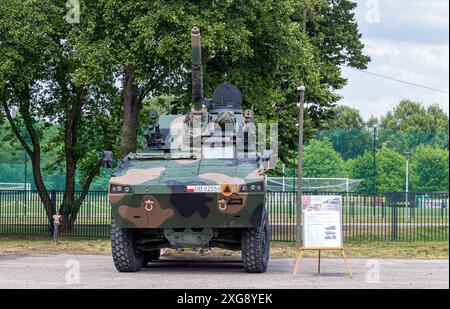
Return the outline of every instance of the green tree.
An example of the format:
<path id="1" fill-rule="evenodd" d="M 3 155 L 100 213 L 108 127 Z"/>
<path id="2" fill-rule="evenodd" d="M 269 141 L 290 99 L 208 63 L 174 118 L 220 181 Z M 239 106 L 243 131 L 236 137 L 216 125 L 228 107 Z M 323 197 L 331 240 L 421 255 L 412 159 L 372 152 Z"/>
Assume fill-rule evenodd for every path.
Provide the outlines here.
<path id="1" fill-rule="evenodd" d="M 392 191 L 405 191 L 405 180 L 406 172 L 405 168 L 406 158 L 394 150 L 389 148 L 383 148 L 377 155 L 377 190 L 381 192 Z"/>
<path id="2" fill-rule="evenodd" d="M 409 100 L 402 100 L 394 109 L 394 110 L 387 113 L 386 116 L 381 118 L 381 128 L 387 130 L 392 131 L 415 132 L 441 132 L 448 131 L 449 122 L 448 117 L 442 109 L 437 105 L 431 105 L 430 107 L 426 108 L 420 103 Z"/>
<path id="3" fill-rule="evenodd" d="M 401 191 L 405 190 L 405 166 L 406 158 L 392 149 L 385 148 L 376 152 L 376 180 L 377 192 L 397 191 Z M 348 166 L 350 178 L 357 179 L 363 179 L 363 183 L 358 187 L 358 191 L 365 192 L 373 192 L 374 188 L 373 184 L 374 170 L 374 163 L 373 152 L 368 151 L 363 155 L 348 161 Z"/>
<path id="4" fill-rule="evenodd" d="M 335 150 L 329 140 L 318 141 L 313 139 L 308 145 L 304 147 L 303 162 L 303 174 L 305 178 L 346 178 L 348 175 L 345 162 Z"/>
<path id="5" fill-rule="evenodd" d="M 344 87 L 348 81 L 342 77 L 340 66 L 345 65 L 361 69 L 366 68 L 370 58 L 363 54 L 364 44 L 363 46 L 354 13 L 357 4 L 347 0 L 330 0 L 326 1 L 305 2 L 302 6 L 300 0 L 295 16 L 302 16 L 303 11 L 306 10 L 306 19 L 292 17 L 293 21 L 307 22 L 305 29 L 314 54 L 313 65 L 319 72 L 319 87 L 309 82 L 307 84 L 306 100 L 310 103 L 306 109 L 305 120 L 305 132 L 306 138 L 310 138 L 320 129 L 325 127 L 331 116 L 330 109 L 341 97 L 334 92 Z M 279 81 L 292 80 L 289 88 L 281 88 L 285 97 L 277 102 L 278 111 L 277 115 L 280 125 L 280 153 L 291 153 L 288 149 L 296 149 L 296 143 L 298 136 L 297 120 L 298 110 L 297 104 L 298 100 L 297 81 L 287 78 L 280 78 Z M 297 53 L 300 59 L 294 61 L 302 61 L 303 55 Z"/>
<path id="6" fill-rule="evenodd" d="M 327 139 L 331 141 L 335 150 L 339 153 L 344 160 L 352 159 L 361 155 L 366 151 L 371 150 L 373 143 L 373 138 L 371 133 L 365 129 L 361 130 L 357 129 L 336 129 L 334 130 L 330 130 L 322 131 L 317 134 L 315 138 L 319 140 Z"/>
<path id="7" fill-rule="evenodd" d="M 379 119 L 372 115 L 369 119 L 365 124 L 365 127 L 369 130 L 373 130 L 373 128 L 379 125 Z"/>
<path id="8" fill-rule="evenodd" d="M 364 120 L 357 109 L 342 105 L 340 105 L 335 107 L 331 110 L 332 116 L 327 125 L 327 129 L 318 133 L 315 138 L 321 140 L 326 138 L 331 141 L 335 150 L 340 153 L 343 159 L 346 160 L 362 155 L 366 151 L 372 148 L 373 141 L 372 134 L 366 130 Z"/>
<path id="9" fill-rule="evenodd" d="M 42 7 L 35 1 L 25 1 L 7 0 L 0 3 L 0 55 L 0 102 L 4 115 L 16 137 L 31 159 L 35 184 L 49 219 L 51 218 L 51 201 L 43 180 L 41 168 L 41 156 L 40 137 L 41 133 L 35 125 L 35 120 L 39 107 L 31 103 L 37 91 L 35 87 L 37 81 L 47 78 L 46 67 L 50 64 L 48 59 L 49 53 L 53 53 L 55 45 L 52 38 L 51 21 L 47 18 L 49 14 L 55 14 L 55 6 L 48 1 L 41 1 Z M 17 115 L 13 115 L 12 110 L 18 111 Z M 58 23 L 53 19 L 54 24 Z"/>
<path id="10" fill-rule="evenodd" d="M 81 23 L 89 28 L 90 48 L 85 48 L 83 58 L 93 58 L 89 62 L 95 67 L 98 53 L 105 53 L 99 59 L 111 59 L 109 65 L 122 79 L 122 100 L 124 108 L 122 136 L 122 156 L 137 149 L 138 114 L 146 97 L 170 93 L 180 98 L 179 103 L 173 106 L 172 112 L 187 112 L 192 104 L 189 93 L 190 77 L 189 71 L 190 61 L 189 31 L 195 25 L 202 29 L 204 51 L 205 95 L 210 96 L 216 86 L 224 82 L 232 82 L 241 88 L 245 97 L 244 108 L 254 108 L 259 121 L 280 122 L 281 154 L 293 147 L 298 133 L 296 128 L 297 118 L 298 85 L 302 79 L 307 85 L 307 100 L 312 103 L 307 110 L 307 132 L 311 132 L 323 123 L 329 108 L 340 98 L 334 91 L 342 88 L 346 82 L 339 69 L 342 64 L 364 69 L 370 59 L 362 54 L 363 46 L 353 14 L 356 4 L 346 0 L 326 0 L 194 1 L 132 1 L 103 0 L 94 2 L 86 1 L 83 6 L 89 13 Z"/>
<path id="11" fill-rule="evenodd" d="M 421 145 L 426 145 L 444 147 L 448 149 L 448 130 L 449 122 L 448 115 L 437 105 L 432 105 L 426 108 L 420 103 L 407 100 L 402 100 L 394 110 L 387 113 L 386 116 L 382 117 L 380 123 L 381 126 L 378 141 L 378 146 L 385 145 L 393 148 L 403 154 L 413 153 L 416 148 Z"/>
<path id="12" fill-rule="evenodd" d="M 441 149 L 423 145 L 417 148 L 411 159 L 412 166 L 411 167 L 411 190 L 419 192 L 448 192 L 449 186 L 449 154 L 448 150 Z"/>
<path id="13" fill-rule="evenodd" d="M 30 0 L 4 0 L 0 4 L 0 100 L 2 110 L 15 137 L 21 144 L 31 159 L 34 181 L 48 216 L 51 221 L 51 203 L 43 172 L 43 134 L 53 123 L 58 123 L 59 133 L 52 142 L 56 147 L 51 148 L 60 156 L 55 165 L 64 162 L 65 185 L 64 197 L 59 211 L 63 217 L 62 229 L 71 229 L 92 181 L 99 171 L 101 163 L 99 153 L 102 148 L 112 148 L 114 132 L 117 123 L 114 116 L 118 106 L 115 102 L 114 80 L 112 73 L 99 70 L 81 70 L 91 58 L 83 58 L 81 53 L 86 47 L 85 33 L 76 26 L 69 24 L 64 20 L 65 6 L 58 2 L 47 0 L 42 1 Z M 80 195 L 75 194 L 77 174 L 78 169 L 82 191 Z M 15 109 L 19 111 L 15 117 L 11 112 Z M 101 58 L 97 58 L 97 65 L 101 64 Z"/>
<path id="14" fill-rule="evenodd" d="M 281 153 L 288 153 L 297 139 L 298 86 L 302 80 L 306 83 L 308 106 L 306 114 L 306 127 L 309 135 L 324 123 L 329 109 L 340 98 L 335 92 L 347 83 L 341 76 L 339 68 L 342 64 L 364 69 L 370 59 L 362 54 L 363 49 L 353 13 L 356 4 L 346 0 L 183 1 L 159 0 L 155 1 L 117 0 L 81 1 L 82 14 L 80 24 L 69 24 L 62 18 L 67 11 L 63 3 L 50 0 L 3 0 L 0 4 L 0 104 L 11 129 L 32 160 L 33 177 L 48 215 L 50 215 L 50 200 L 42 172 L 42 132 L 37 122 L 42 121 L 47 126 L 58 122 L 60 133 L 54 140 L 59 165 L 64 166 L 66 192 L 60 209 L 65 222 L 73 223 L 84 198 L 75 196 L 74 191 L 78 172 L 85 193 L 100 169 L 97 153 L 101 148 L 113 149 L 117 143 L 117 128 L 122 127 L 121 149 L 122 155 L 136 149 L 140 112 L 145 98 L 169 94 L 181 98 L 173 106 L 172 112 L 186 112 L 192 103 L 189 97 L 190 73 L 190 61 L 189 30 L 195 25 L 201 28 L 204 36 L 205 92 L 209 97 L 215 86 L 223 82 L 231 82 L 240 87 L 245 95 L 244 108 L 254 108 L 259 121 L 280 122 Z M 16 107 L 20 111 L 15 118 L 11 113 Z M 116 114 L 121 114 L 122 121 L 117 121 Z M 120 90 L 114 87 L 121 80 Z"/>
<path id="15" fill-rule="evenodd" d="M 348 106 L 342 105 L 337 105 L 331 109 L 331 117 L 327 124 L 327 129 L 331 130 L 338 129 L 350 129 L 363 130 L 365 127 L 365 123 L 361 115 L 359 110 Z"/>

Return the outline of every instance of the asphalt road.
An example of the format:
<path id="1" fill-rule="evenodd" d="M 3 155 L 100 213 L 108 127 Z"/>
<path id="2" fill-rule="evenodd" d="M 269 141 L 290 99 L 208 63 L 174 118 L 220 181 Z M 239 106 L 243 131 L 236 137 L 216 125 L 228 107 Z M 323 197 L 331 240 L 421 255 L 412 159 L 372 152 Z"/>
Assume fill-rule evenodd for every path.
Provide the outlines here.
<path id="1" fill-rule="evenodd" d="M 301 266 L 300 276 L 292 278 L 294 259 L 271 260 L 267 274 L 244 274 L 240 261 L 236 260 L 219 261 L 211 258 L 201 258 L 194 260 L 164 260 L 151 264 L 140 273 L 128 274 L 118 273 L 115 269 L 110 256 L 60 255 L 42 255 L 26 256 L 0 255 L 0 288 L 180 288 L 184 289 L 211 288 L 217 289 L 240 288 L 346 288 L 355 289 L 370 288 L 374 289 L 389 288 L 449 288 L 449 260 L 375 260 L 351 259 L 350 263 L 354 276 L 352 280 L 347 277 L 343 261 L 338 259 L 322 259 L 322 272 L 319 277 L 316 272 L 317 259 L 304 259 Z"/>

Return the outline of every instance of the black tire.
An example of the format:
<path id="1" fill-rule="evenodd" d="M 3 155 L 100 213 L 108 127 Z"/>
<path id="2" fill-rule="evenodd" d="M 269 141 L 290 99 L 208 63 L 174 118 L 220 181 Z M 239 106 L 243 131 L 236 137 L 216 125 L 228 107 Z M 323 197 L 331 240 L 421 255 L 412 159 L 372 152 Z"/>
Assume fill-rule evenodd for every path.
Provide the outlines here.
<path id="1" fill-rule="evenodd" d="M 138 272 L 141 268 L 144 260 L 144 256 L 135 250 L 133 243 L 133 229 L 123 229 L 119 228 L 113 220 L 112 224 L 111 235 L 111 239 L 112 255 L 113 259 L 116 269 L 120 272 Z"/>
<path id="2" fill-rule="evenodd" d="M 261 227 L 257 228 L 250 228 L 242 231 L 242 257 L 245 271 L 248 273 L 262 273 L 266 272 L 270 255 L 270 243 L 271 231 L 267 213 L 264 214 Z"/>
<path id="3" fill-rule="evenodd" d="M 146 267 L 147 266 L 149 262 L 154 261 L 158 261 L 160 258 L 161 251 L 162 250 L 158 249 L 157 250 L 149 252 L 145 252 L 144 255 L 142 267 Z"/>

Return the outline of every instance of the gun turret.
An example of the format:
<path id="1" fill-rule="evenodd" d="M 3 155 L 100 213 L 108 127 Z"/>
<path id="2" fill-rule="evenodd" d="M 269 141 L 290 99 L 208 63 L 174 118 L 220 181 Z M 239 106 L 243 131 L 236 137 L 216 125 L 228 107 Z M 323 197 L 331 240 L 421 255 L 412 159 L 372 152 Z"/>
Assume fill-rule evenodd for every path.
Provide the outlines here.
<path id="1" fill-rule="evenodd" d="M 194 101 L 194 112 L 201 112 L 203 109 L 203 71 L 202 64 L 201 43 L 201 39 L 200 28 L 194 27 L 191 34 L 192 46 L 192 97 Z"/>
<path id="2" fill-rule="evenodd" d="M 159 118 L 157 111 L 153 110 L 149 112 L 149 117 L 151 121 L 151 123 L 144 133 L 147 143 L 147 147 L 151 148 L 155 147 L 159 147 L 165 143 L 160 131 Z"/>

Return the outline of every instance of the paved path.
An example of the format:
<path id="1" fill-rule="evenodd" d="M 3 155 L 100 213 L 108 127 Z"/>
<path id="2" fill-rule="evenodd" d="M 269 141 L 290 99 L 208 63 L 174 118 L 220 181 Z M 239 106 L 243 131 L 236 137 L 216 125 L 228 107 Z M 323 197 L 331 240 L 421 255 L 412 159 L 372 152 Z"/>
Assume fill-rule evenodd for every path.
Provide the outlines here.
<path id="1" fill-rule="evenodd" d="M 292 278 L 294 259 L 271 260 L 267 274 L 244 274 L 240 261 L 236 260 L 219 261 L 208 258 L 201 258 L 194 260 L 164 260 L 153 264 L 139 273 L 129 274 L 118 273 L 115 269 L 110 256 L 52 255 L 17 256 L 0 254 L 0 288 L 189 288 L 193 289 L 202 288 L 342 288 L 449 288 L 449 260 L 376 260 L 350 259 L 354 277 L 351 281 L 347 277 L 342 259 L 323 259 L 322 264 L 322 273 L 319 277 L 315 272 L 317 260 L 304 258 L 299 278 Z M 79 284 L 77 280 L 76 270 L 79 265 Z"/>

